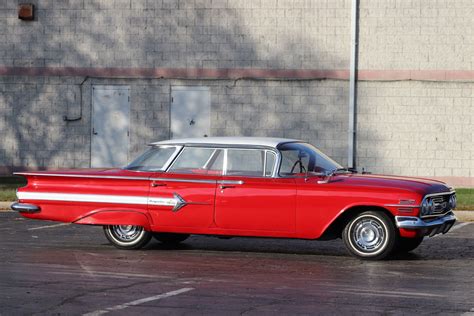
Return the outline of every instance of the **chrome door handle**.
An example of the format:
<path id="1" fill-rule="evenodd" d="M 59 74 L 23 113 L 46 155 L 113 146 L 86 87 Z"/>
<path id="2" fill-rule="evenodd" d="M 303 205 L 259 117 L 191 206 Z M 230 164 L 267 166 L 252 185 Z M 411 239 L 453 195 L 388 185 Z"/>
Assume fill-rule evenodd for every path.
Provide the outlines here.
<path id="1" fill-rule="evenodd" d="M 237 187 L 235 186 L 238 185 L 242 185 L 244 182 L 240 180 L 220 180 L 218 182 L 220 189 L 233 188 Z"/>
<path id="2" fill-rule="evenodd" d="M 235 188 L 235 185 L 220 185 L 220 189 L 233 188 Z"/>
<path id="3" fill-rule="evenodd" d="M 156 187 L 165 186 L 168 184 L 164 183 L 160 183 L 153 181 L 151 184 L 152 187 Z"/>

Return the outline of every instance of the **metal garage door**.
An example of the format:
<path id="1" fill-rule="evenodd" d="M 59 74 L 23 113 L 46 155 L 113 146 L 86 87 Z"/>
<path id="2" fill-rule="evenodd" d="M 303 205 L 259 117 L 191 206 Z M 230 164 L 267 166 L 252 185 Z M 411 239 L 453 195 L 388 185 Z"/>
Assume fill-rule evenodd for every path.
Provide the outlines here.
<path id="1" fill-rule="evenodd" d="M 91 167 L 95 168 L 106 167 L 120 167 L 126 165 L 128 160 L 129 145 L 130 103 L 130 88 L 127 86 L 103 86 L 95 85 L 93 88 L 92 102 L 91 161 Z"/>
<path id="2" fill-rule="evenodd" d="M 210 92 L 208 87 L 182 86 L 173 86 L 171 93 L 171 138 L 198 137 L 208 136 L 210 133 Z"/>

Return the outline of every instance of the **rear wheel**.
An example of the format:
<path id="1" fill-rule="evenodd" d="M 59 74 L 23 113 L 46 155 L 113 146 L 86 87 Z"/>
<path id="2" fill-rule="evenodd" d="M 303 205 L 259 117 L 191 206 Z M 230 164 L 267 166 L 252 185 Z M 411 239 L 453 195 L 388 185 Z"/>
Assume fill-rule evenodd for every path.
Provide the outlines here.
<path id="1" fill-rule="evenodd" d="M 185 240 L 190 236 L 189 234 L 169 233 L 153 233 L 153 237 L 157 240 L 164 244 L 168 244 L 170 245 L 177 244 Z"/>
<path id="2" fill-rule="evenodd" d="M 149 232 L 145 231 L 143 227 L 139 226 L 131 225 L 107 225 L 103 227 L 106 238 L 116 247 L 120 249 L 139 249 L 146 245 L 150 240 L 153 235 Z"/>
<path id="3" fill-rule="evenodd" d="M 378 260 L 384 259 L 391 254 L 396 244 L 397 235 L 395 226 L 389 216 L 380 211 L 368 211 L 357 215 L 348 222 L 343 231 L 342 235 L 344 243 L 350 254 L 361 259 Z"/>
<path id="4" fill-rule="evenodd" d="M 400 253 L 404 253 L 409 252 L 415 249 L 422 243 L 423 239 L 423 237 L 409 238 L 399 237 L 398 242 L 397 240 L 396 252 Z"/>

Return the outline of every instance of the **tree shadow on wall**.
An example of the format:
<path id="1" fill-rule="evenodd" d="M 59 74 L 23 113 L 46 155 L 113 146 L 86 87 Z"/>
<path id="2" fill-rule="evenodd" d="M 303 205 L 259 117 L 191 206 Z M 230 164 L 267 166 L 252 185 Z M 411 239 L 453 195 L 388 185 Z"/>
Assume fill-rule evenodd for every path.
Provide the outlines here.
<path id="1" fill-rule="evenodd" d="M 242 78 L 234 80 L 191 80 L 180 78 L 102 78 L 41 76 L 24 77 L 10 76 L 1 78 L 3 88 L 1 113 L 6 126 L 0 149 L 0 165 L 11 167 L 44 168 L 88 167 L 90 160 L 91 122 L 91 83 L 125 83 L 131 86 L 132 149 L 135 143 L 146 143 L 166 138 L 165 128 L 169 130 L 169 117 L 159 117 L 160 113 L 169 114 L 170 107 L 169 86 L 176 83 L 188 85 L 207 85 L 211 87 L 211 136 L 267 136 L 297 138 L 310 141 L 344 164 L 347 147 L 347 82 L 330 80 L 259 80 L 262 78 Z M 9 16 L 0 18 L 9 20 L 11 34 L 22 35 L 22 44 L 17 43 L 3 59 L 11 66 L 39 67 L 212 68 L 254 68 L 269 69 L 316 68 L 328 60 L 341 68 L 347 68 L 346 61 L 330 55 L 332 51 L 323 45 L 318 47 L 310 35 L 320 29 L 317 25 L 305 26 L 309 21 L 294 17 L 287 21 L 277 16 L 286 10 L 292 10 L 291 6 L 265 10 L 265 16 L 257 15 L 255 11 L 238 8 L 209 9 L 205 4 L 189 3 L 186 8 L 179 7 L 182 2 L 126 1 L 119 12 L 109 2 L 91 1 L 66 4 L 38 3 L 37 20 L 29 23 L 12 20 L 15 13 L 13 6 L 8 8 Z M 66 122 L 64 116 L 81 119 Z M 319 23 L 324 26 L 326 19 L 321 19 Z"/>

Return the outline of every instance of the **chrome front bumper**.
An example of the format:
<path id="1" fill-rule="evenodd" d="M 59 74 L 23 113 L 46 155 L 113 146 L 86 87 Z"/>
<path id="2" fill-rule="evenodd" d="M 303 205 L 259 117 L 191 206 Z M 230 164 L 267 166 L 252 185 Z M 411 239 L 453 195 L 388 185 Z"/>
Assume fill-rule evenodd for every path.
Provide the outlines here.
<path id="1" fill-rule="evenodd" d="M 40 207 L 32 204 L 21 203 L 15 202 L 17 203 L 14 203 L 10 206 L 12 210 L 22 213 L 36 213 L 40 212 Z"/>
<path id="2" fill-rule="evenodd" d="M 424 236 L 428 235 L 431 237 L 437 234 L 442 233 L 444 234 L 448 232 L 454 224 L 456 220 L 455 216 L 451 211 L 445 215 L 441 217 L 434 219 L 428 220 L 424 220 L 418 217 L 406 216 L 396 216 L 395 221 L 398 228 L 413 230 L 419 230 Z"/>

